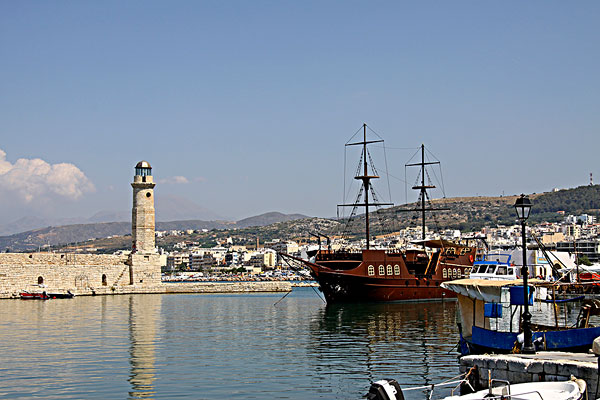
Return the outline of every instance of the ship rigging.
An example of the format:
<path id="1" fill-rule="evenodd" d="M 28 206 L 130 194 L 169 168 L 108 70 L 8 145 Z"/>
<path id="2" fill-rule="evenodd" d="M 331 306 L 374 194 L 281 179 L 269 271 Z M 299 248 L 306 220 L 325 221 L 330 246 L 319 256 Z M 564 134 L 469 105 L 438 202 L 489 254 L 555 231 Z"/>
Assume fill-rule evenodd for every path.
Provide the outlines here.
<path id="1" fill-rule="evenodd" d="M 467 276 L 474 260 L 476 249 L 467 245 L 444 240 L 423 240 L 423 249 L 412 248 L 402 251 L 398 249 L 373 249 L 370 244 L 369 208 L 393 204 L 378 202 L 371 181 L 380 177 L 371 162 L 371 174 L 369 170 L 370 155 L 367 146 L 376 143 L 382 143 L 382 140 L 367 140 L 367 125 L 362 124 L 363 141 L 347 143 L 346 146 L 362 146 L 360 166 L 354 178 L 362 183 L 355 204 L 341 204 L 342 207 L 352 206 L 351 216 L 355 214 L 357 207 L 365 207 L 365 223 L 366 245 L 360 252 L 342 249 L 334 249 L 330 246 L 326 249 L 319 248 L 310 260 L 306 260 L 285 254 L 280 255 L 303 263 L 310 269 L 312 277 L 318 282 L 327 302 L 380 301 L 407 301 L 440 300 L 449 297 L 455 297 L 454 293 L 441 287 L 442 282 Z M 415 185 L 422 192 L 421 212 L 427 211 L 424 200 L 428 186 L 422 178 L 421 185 Z M 420 166 L 424 169 L 426 163 L 423 156 Z"/>

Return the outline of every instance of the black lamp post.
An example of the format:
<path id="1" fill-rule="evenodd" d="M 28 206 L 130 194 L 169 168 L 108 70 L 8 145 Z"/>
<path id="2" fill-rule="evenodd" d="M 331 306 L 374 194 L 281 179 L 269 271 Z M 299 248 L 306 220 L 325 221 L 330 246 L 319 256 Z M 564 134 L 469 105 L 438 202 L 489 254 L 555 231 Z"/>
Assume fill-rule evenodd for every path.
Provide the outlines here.
<path id="1" fill-rule="evenodd" d="M 532 205 L 528 197 L 523 194 L 516 200 L 514 206 L 521 224 L 523 253 L 523 263 L 521 271 L 523 280 L 524 298 L 523 328 L 524 336 L 524 344 L 522 349 L 522 353 L 529 354 L 535 353 L 535 348 L 532 342 L 531 319 L 531 315 L 529 312 L 529 299 L 528 276 L 528 269 L 526 261 L 527 257 L 526 234 L 526 220 L 528 219 Z"/>

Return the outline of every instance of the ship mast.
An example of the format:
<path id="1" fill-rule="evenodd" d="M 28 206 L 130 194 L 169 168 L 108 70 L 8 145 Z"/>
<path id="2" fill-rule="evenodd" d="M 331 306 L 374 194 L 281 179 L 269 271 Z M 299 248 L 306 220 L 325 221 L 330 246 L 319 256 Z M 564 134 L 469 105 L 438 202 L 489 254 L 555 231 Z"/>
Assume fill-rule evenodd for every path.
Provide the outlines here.
<path id="1" fill-rule="evenodd" d="M 401 211 L 421 211 L 422 227 L 422 235 L 423 245 L 425 248 L 426 228 L 426 220 L 425 211 L 439 211 L 448 210 L 448 208 L 426 208 L 427 189 L 433 189 L 437 187 L 433 185 L 426 185 L 425 178 L 426 173 L 425 168 L 426 165 L 440 164 L 440 161 L 430 162 L 425 162 L 425 148 L 423 143 L 421 146 L 421 162 L 417 163 L 409 164 L 405 164 L 406 167 L 411 166 L 419 166 L 421 169 L 421 184 L 413 186 L 412 189 L 416 190 L 420 190 L 420 208 L 413 210 L 398 210 Z"/>
<path id="2" fill-rule="evenodd" d="M 366 249 L 370 249 L 370 238 L 369 215 L 369 206 L 378 206 L 393 205 L 393 203 L 369 203 L 369 191 L 371 188 L 370 180 L 380 178 L 376 175 L 369 175 L 368 170 L 367 157 L 368 159 L 367 145 L 370 144 L 383 142 L 383 140 L 375 140 L 367 141 L 367 132 L 366 134 L 367 125 L 363 123 L 363 142 L 347 143 L 346 146 L 362 145 L 363 174 L 355 176 L 354 179 L 361 180 L 364 192 L 364 203 L 360 204 L 356 203 L 354 204 L 342 204 L 337 206 L 351 207 L 364 206 L 365 208 L 365 222 L 366 244 Z"/>

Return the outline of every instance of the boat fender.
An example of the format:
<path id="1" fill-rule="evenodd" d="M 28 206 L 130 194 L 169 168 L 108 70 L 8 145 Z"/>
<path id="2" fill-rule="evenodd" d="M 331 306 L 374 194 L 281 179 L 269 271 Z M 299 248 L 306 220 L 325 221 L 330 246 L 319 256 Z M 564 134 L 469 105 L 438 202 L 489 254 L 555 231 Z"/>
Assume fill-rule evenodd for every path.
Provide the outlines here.
<path id="1" fill-rule="evenodd" d="M 545 346 L 545 333 L 544 335 L 537 338 L 532 341 L 532 343 L 536 351 L 540 351 L 544 350 Z"/>
<path id="2" fill-rule="evenodd" d="M 570 380 L 575 382 L 578 385 L 580 393 L 584 394 L 586 392 L 587 386 L 585 380 L 576 378 L 572 375 L 571 374 Z"/>
<path id="3" fill-rule="evenodd" d="M 517 335 L 517 341 L 521 346 L 524 342 L 524 333 L 522 332 Z"/>
<path id="4" fill-rule="evenodd" d="M 405 400 L 400 386 L 395 379 L 383 379 L 375 382 L 371 384 L 369 391 L 364 397 L 368 400 Z"/>

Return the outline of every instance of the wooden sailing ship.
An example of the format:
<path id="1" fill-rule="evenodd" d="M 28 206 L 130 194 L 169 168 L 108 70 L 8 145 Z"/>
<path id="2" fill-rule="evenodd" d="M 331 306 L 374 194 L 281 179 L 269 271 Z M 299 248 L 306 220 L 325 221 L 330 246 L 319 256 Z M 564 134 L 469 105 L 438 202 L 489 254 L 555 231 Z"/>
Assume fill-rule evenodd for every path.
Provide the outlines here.
<path id="1" fill-rule="evenodd" d="M 340 206 L 364 207 L 366 247 L 360 251 L 346 250 L 319 249 L 313 259 L 301 261 L 310 268 L 312 276 L 318 283 L 328 302 L 375 301 L 410 301 L 441 300 L 445 298 L 456 297 L 455 293 L 440 286 L 442 282 L 468 276 L 476 254 L 476 248 L 464 243 L 460 243 L 444 240 L 425 240 L 425 212 L 435 209 L 425 207 L 426 190 L 436 187 L 425 183 L 425 166 L 432 163 L 425 162 L 424 146 L 421 146 L 421 162 L 416 164 L 407 164 L 407 166 L 421 166 L 422 183 L 413 187 L 421 192 L 420 205 L 423 227 L 422 240 L 414 243 L 420 246 L 407 250 L 392 250 L 372 249 L 370 245 L 369 209 L 374 206 L 393 205 L 389 203 L 370 202 L 371 180 L 379 178 L 374 171 L 370 175 L 367 161 L 368 157 L 367 146 L 374 143 L 383 142 L 383 140 L 367 140 L 367 125 L 363 124 L 363 141 L 346 144 L 346 146 L 362 146 L 362 165 L 359 174 L 353 178 L 362 182 L 363 203 L 344 204 Z"/>

